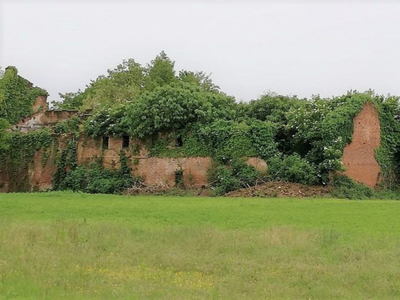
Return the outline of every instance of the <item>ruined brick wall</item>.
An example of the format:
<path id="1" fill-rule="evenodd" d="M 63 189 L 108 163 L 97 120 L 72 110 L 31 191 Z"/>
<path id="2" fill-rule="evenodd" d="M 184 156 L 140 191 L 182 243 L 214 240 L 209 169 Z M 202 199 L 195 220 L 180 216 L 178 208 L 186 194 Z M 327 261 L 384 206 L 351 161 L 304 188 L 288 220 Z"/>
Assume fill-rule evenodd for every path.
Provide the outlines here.
<path id="1" fill-rule="evenodd" d="M 78 114 L 78 111 L 74 110 L 67 110 L 55 111 L 49 110 L 51 111 L 39 111 L 33 114 L 32 116 L 22 119 L 17 125 L 13 126 L 12 130 L 16 131 L 20 131 L 26 133 L 31 130 L 39 129 L 47 126 L 51 126 L 68 119 Z M 42 100 L 37 102 L 41 103 Z"/>
<path id="2" fill-rule="evenodd" d="M 51 189 L 53 185 L 52 180 L 57 168 L 56 163 L 56 156 L 55 149 L 51 148 L 48 151 L 44 159 L 44 151 L 41 149 L 35 153 L 31 162 L 29 163 L 28 168 L 21 167 L 17 168 L 10 164 L 6 164 L 4 168 L 1 169 L 0 174 L 0 181 L 2 185 L 0 188 L 0 192 L 18 192 L 41 191 L 45 191 Z"/>
<path id="3" fill-rule="evenodd" d="M 55 152 L 50 153 L 49 158 L 43 164 L 43 157 L 44 153 L 43 150 L 38 150 L 35 154 L 32 162 L 28 172 L 28 177 L 30 185 L 30 191 L 40 191 L 52 189 L 53 185 L 52 180 L 57 168 L 56 161 Z"/>
<path id="4" fill-rule="evenodd" d="M 183 170 L 183 179 L 185 187 L 190 188 L 197 188 L 207 184 L 207 180 L 206 173 L 211 164 L 211 158 L 207 157 L 169 158 L 149 157 L 149 153 L 140 140 L 131 140 L 129 148 L 123 149 L 129 161 L 128 165 L 132 170 L 132 174 L 136 176 L 141 176 L 147 185 L 154 185 L 166 187 L 175 187 L 175 171 Z M 93 139 L 82 136 L 79 141 L 77 150 L 78 164 L 82 164 L 94 162 L 97 157 L 102 157 L 102 163 L 104 167 L 111 169 L 120 169 L 119 154 L 122 148 L 122 138 L 109 137 L 108 142 L 108 149 L 102 149 L 102 139 Z"/>
<path id="5" fill-rule="evenodd" d="M 251 157 L 247 159 L 246 163 L 251 166 L 252 166 L 257 170 L 264 174 L 268 173 L 267 172 L 267 166 L 266 162 L 262 159 L 257 157 Z"/>
<path id="6" fill-rule="evenodd" d="M 38 96 L 32 107 L 33 114 L 34 113 L 36 113 L 40 111 L 47 111 L 48 107 L 47 100 L 47 96 Z"/>
<path id="7" fill-rule="evenodd" d="M 345 147 L 342 159 L 342 162 L 346 169 L 345 174 L 351 178 L 368 186 L 373 187 L 379 182 L 380 171 L 380 167 L 375 158 L 375 151 L 380 145 L 380 125 L 378 112 L 372 103 L 366 103 L 361 111 L 354 119 L 354 131 L 351 143 Z"/>
<path id="8" fill-rule="evenodd" d="M 69 119 L 78 114 L 78 110 L 60 110 L 58 111 L 52 110 L 48 111 L 45 111 L 40 117 L 40 123 L 44 124 L 45 125 L 50 125 L 58 123 L 65 120 Z"/>
<path id="9" fill-rule="evenodd" d="M 211 157 L 166 158 L 150 157 L 146 148 L 140 140 L 131 140 L 128 148 L 122 149 L 129 160 L 129 166 L 132 170 L 132 174 L 141 176 L 147 185 L 155 185 L 167 187 L 173 187 L 176 183 L 176 171 L 182 171 L 184 186 L 197 188 L 207 184 L 206 174 L 211 164 Z M 366 103 L 354 120 L 354 130 L 352 143 L 346 146 L 343 153 L 342 162 L 346 169 L 345 174 L 351 178 L 372 187 L 379 183 L 380 169 L 373 152 L 380 146 L 380 125 L 378 112 L 371 103 Z M 0 182 L 4 184 L 0 188 L 0 192 L 19 191 L 37 191 L 52 188 L 52 179 L 56 170 L 56 152 L 53 148 L 44 164 L 42 149 L 35 154 L 27 170 L 18 170 L 16 173 L 12 166 L 8 166 L 0 171 Z M 122 148 L 122 138 L 109 137 L 108 144 L 108 149 L 103 149 L 102 138 L 92 139 L 82 135 L 78 142 L 77 155 L 78 165 L 95 162 L 96 157 L 101 157 L 103 166 L 112 169 L 120 168 L 119 155 Z M 28 120 L 20 122 L 25 125 L 36 122 L 42 125 L 54 124 L 62 120 L 67 119 L 78 113 L 74 111 L 47 111 L 38 113 Z M 248 158 L 247 163 L 264 172 L 268 171 L 267 166 L 263 160 L 256 158 Z M 66 144 L 60 136 L 58 143 L 60 151 Z"/>
<path id="10" fill-rule="evenodd" d="M 204 185 L 207 185 L 207 171 L 211 165 L 211 157 L 199 157 L 177 158 L 164 158 L 151 157 L 139 159 L 137 164 L 133 168 L 133 173 L 142 177 L 146 184 L 167 187 L 175 187 L 176 171 L 182 171 L 184 186 L 188 188 L 198 188 Z"/>

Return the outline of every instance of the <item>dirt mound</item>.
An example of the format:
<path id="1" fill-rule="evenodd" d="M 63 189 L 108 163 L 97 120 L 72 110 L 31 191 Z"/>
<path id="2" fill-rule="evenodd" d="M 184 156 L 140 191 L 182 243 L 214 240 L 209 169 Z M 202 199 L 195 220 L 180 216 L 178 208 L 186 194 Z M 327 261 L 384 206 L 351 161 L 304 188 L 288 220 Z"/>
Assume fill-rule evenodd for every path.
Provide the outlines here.
<path id="1" fill-rule="evenodd" d="M 245 188 L 231 192 L 224 196 L 231 197 L 296 197 L 300 198 L 305 197 L 320 197 L 325 195 L 329 193 L 328 188 L 320 186 L 312 186 L 295 183 L 283 182 L 269 182 L 249 188 Z"/>
<path id="2" fill-rule="evenodd" d="M 124 191 L 124 195 L 136 196 L 137 195 L 158 195 L 181 196 L 204 196 L 208 197 L 212 195 L 212 190 L 206 187 L 198 189 L 182 189 L 173 187 L 153 185 L 149 186 L 142 184 L 138 185 L 130 188 Z"/>

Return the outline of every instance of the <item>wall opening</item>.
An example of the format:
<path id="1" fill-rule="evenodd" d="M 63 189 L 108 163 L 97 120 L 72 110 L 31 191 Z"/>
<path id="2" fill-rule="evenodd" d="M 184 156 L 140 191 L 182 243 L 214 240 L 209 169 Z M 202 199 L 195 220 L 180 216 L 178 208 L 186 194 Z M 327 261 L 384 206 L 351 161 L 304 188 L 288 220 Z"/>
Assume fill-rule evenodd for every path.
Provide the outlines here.
<path id="1" fill-rule="evenodd" d="M 109 137 L 107 136 L 103 136 L 102 141 L 102 147 L 103 151 L 104 149 L 108 149 L 109 147 Z"/>
<path id="2" fill-rule="evenodd" d="M 181 136 L 178 136 L 175 141 L 175 146 L 178 147 L 182 147 L 183 145 L 183 141 Z"/>
<path id="3" fill-rule="evenodd" d="M 130 139 L 129 135 L 124 135 L 123 137 L 122 144 L 122 148 L 129 148 Z"/>
<path id="4" fill-rule="evenodd" d="M 175 173 L 175 185 L 177 188 L 181 188 L 183 189 L 185 188 L 184 183 L 183 174 L 183 170 L 176 170 Z"/>

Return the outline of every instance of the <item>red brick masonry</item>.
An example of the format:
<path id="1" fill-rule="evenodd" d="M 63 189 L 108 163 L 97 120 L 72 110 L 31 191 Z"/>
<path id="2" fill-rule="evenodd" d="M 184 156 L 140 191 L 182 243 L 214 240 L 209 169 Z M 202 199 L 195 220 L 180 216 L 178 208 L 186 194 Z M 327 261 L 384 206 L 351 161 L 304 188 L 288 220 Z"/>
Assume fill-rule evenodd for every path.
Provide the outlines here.
<path id="1" fill-rule="evenodd" d="M 375 151 L 380 145 L 381 138 L 380 135 L 380 125 L 378 112 L 372 103 L 366 103 L 361 111 L 354 119 L 354 131 L 351 143 L 345 147 L 342 159 L 342 162 L 346 169 L 345 174 L 351 178 L 366 185 L 373 187 L 379 182 L 380 172 L 380 167 L 375 158 Z"/>

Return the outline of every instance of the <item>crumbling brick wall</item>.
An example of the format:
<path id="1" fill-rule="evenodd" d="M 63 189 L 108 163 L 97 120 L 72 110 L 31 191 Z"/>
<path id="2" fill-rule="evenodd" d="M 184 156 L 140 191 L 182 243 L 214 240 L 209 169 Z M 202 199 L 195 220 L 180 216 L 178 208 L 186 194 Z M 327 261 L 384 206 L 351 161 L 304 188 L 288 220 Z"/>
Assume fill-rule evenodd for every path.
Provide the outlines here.
<path id="1" fill-rule="evenodd" d="M 146 184 L 173 187 L 176 183 L 176 172 L 181 170 L 185 187 L 200 187 L 207 184 L 207 171 L 211 165 L 211 157 L 166 158 L 150 157 L 148 151 L 140 140 L 131 140 L 128 148 L 122 148 L 122 138 L 109 137 L 107 149 L 103 149 L 102 138 L 94 139 L 82 135 L 78 141 L 77 154 L 78 165 L 94 162 L 96 157 L 101 157 L 103 166 L 107 168 L 116 169 L 120 167 L 119 154 L 122 149 L 129 160 L 129 166 L 132 170 L 133 175 L 142 176 Z M 366 103 L 354 120 L 354 130 L 352 142 L 344 148 L 342 162 L 346 169 L 345 174 L 351 178 L 372 187 L 379 183 L 380 167 L 375 158 L 375 151 L 380 145 L 380 125 L 378 112 L 372 103 Z M 35 155 L 27 170 L 20 170 L 16 175 L 11 167 L 0 170 L 0 180 L 3 184 L 0 188 L 0 192 L 45 190 L 52 187 L 52 178 L 56 170 L 55 151 L 51 152 L 47 160 L 43 164 L 43 151 L 39 150 Z M 51 125 L 76 115 L 77 111 L 45 111 L 36 114 L 28 120 L 23 121 L 18 125 L 25 126 L 29 131 L 29 126 L 36 122 L 41 125 Z M 263 160 L 256 158 L 249 158 L 247 162 L 265 173 L 267 166 Z M 59 150 L 63 148 L 62 137 L 59 137 Z M 12 180 L 17 175 L 18 181 Z"/>
<path id="2" fill-rule="evenodd" d="M 40 111 L 45 111 L 48 109 L 47 96 L 41 95 L 36 98 L 36 100 L 33 105 L 32 108 L 33 113 L 36 113 Z"/>
<path id="3" fill-rule="evenodd" d="M 166 187 L 174 187 L 176 184 L 176 171 L 182 171 L 184 186 L 188 188 L 198 188 L 208 184 L 207 177 L 207 170 L 210 168 L 212 161 L 210 157 L 193 157 L 171 158 L 150 157 L 147 149 L 140 140 L 133 139 L 129 148 L 123 149 L 122 146 L 122 138 L 118 137 L 108 137 L 108 149 L 102 149 L 102 138 L 92 139 L 85 136 L 81 136 L 77 147 L 78 164 L 93 163 L 96 157 L 102 157 L 103 168 L 116 169 L 120 168 L 119 155 L 122 148 L 123 150 L 128 158 L 128 165 L 132 170 L 133 175 L 142 177 L 145 184 Z M 257 158 L 248 158 L 247 163 L 265 173 L 267 166 L 264 160 Z M 131 150 L 134 145 L 135 151 Z"/>
<path id="4" fill-rule="evenodd" d="M 128 158 L 128 165 L 132 170 L 132 174 L 136 176 L 141 176 L 147 185 L 155 185 L 165 187 L 174 187 L 176 183 L 175 171 L 182 170 L 183 180 L 185 187 L 192 187 L 197 188 L 207 184 L 207 180 L 206 173 L 211 164 L 211 158 L 207 157 L 169 158 L 150 157 L 147 150 L 140 140 L 135 139 L 131 141 L 131 147 L 122 150 Z M 97 157 L 102 157 L 103 168 L 116 169 L 120 168 L 119 155 L 122 148 L 122 138 L 118 137 L 108 137 L 108 149 L 102 149 L 102 138 L 92 139 L 85 136 L 81 136 L 77 147 L 78 164 L 82 164 L 94 162 Z M 132 145 L 135 145 L 135 151 L 132 151 Z"/>
<path id="5" fill-rule="evenodd" d="M 366 103 L 358 115 L 354 119 L 354 131 L 351 143 L 345 147 L 342 159 L 342 163 L 346 169 L 344 173 L 351 178 L 359 182 L 372 187 L 376 186 L 379 181 L 380 171 L 380 167 L 375 158 L 375 151 L 380 145 L 381 138 L 380 135 L 380 126 L 379 115 L 377 110 L 372 103 Z"/>

